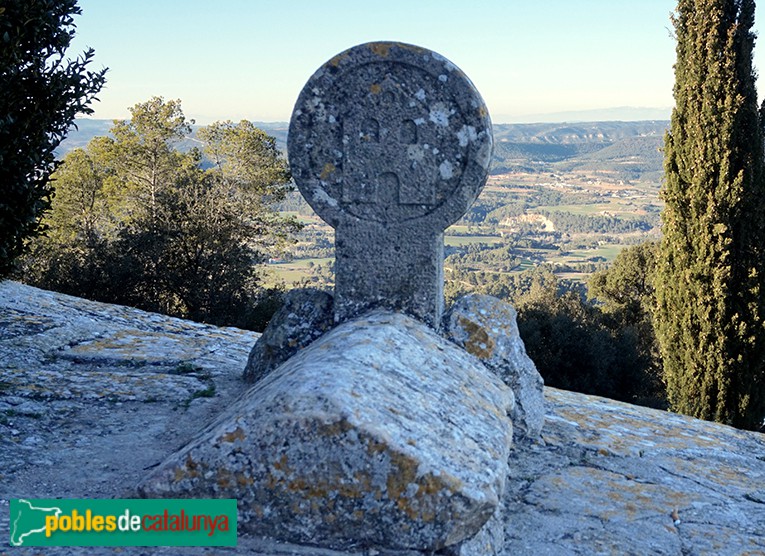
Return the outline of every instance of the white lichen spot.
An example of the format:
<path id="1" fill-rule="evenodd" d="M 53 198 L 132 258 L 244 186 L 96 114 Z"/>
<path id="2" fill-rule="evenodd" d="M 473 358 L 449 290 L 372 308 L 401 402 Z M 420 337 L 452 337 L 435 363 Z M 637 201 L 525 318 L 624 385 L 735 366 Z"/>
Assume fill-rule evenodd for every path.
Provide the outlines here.
<path id="1" fill-rule="evenodd" d="M 415 94 L 415 98 L 416 98 L 421 101 L 425 101 L 426 97 L 426 93 L 425 93 L 424 89 L 420 88 Z"/>
<path id="2" fill-rule="evenodd" d="M 439 75 L 438 79 L 440 79 L 438 80 L 445 83 L 448 79 L 448 76 L 445 74 L 441 74 L 443 75 Z"/>
<path id="3" fill-rule="evenodd" d="M 298 116 L 302 115 L 302 110 L 298 109 L 296 110 L 295 111 L 295 115 Z"/>
<path id="4" fill-rule="evenodd" d="M 434 147 L 433 146 L 432 153 L 435 155 L 439 154 L 439 152 L 440 152 L 438 148 Z"/>
<path id="5" fill-rule="evenodd" d="M 328 117 L 328 121 L 331 125 L 332 124 L 336 123 L 336 118 L 333 116 L 335 115 L 329 115 Z"/>
<path id="6" fill-rule="evenodd" d="M 314 201 L 320 204 L 328 205 L 332 207 L 338 207 L 338 203 L 337 200 L 329 196 L 325 190 L 321 188 L 313 188 L 313 195 Z M 326 186 L 328 184 L 322 181 L 322 184 Z"/>
<path id="7" fill-rule="evenodd" d="M 443 180 L 450 180 L 453 176 L 453 166 L 449 161 L 445 161 L 440 164 L 439 169 L 440 175 Z"/>
<path id="8" fill-rule="evenodd" d="M 414 122 L 417 126 L 421 125 L 425 123 L 425 119 L 421 117 L 416 119 L 415 118 Z"/>
<path id="9" fill-rule="evenodd" d="M 430 109 L 429 118 L 432 122 L 439 126 L 444 127 L 448 127 L 449 121 L 450 111 L 444 103 L 439 102 L 434 104 Z"/>
<path id="10" fill-rule="evenodd" d="M 476 161 L 483 169 L 488 169 L 491 161 L 491 145 L 490 141 L 484 141 L 479 150 L 476 157 Z"/>
<path id="11" fill-rule="evenodd" d="M 316 87 L 312 89 L 312 93 L 317 96 L 320 95 L 320 89 L 319 89 Z"/>
<path id="12" fill-rule="evenodd" d="M 415 162 L 421 162 L 424 158 L 425 153 L 423 147 L 418 144 L 407 145 L 407 155 L 409 159 Z"/>
<path id="13" fill-rule="evenodd" d="M 344 135 L 342 141 L 343 144 L 346 145 L 350 142 L 350 139 L 348 135 Z"/>
<path id="14" fill-rule="evenodd" d="M 474 126 L 463 125 L 463 127 L 456 133 L 459 143 L 460 147 L 466 147 L 469 142 L 473 142 L 477 139 L 478 135 Z"/>

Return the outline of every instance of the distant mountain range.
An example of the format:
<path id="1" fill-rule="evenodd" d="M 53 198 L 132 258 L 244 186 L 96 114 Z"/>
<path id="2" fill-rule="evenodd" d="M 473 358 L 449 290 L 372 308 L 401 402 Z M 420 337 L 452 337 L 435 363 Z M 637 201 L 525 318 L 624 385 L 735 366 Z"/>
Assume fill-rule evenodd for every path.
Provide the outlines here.
<path id="1" fill-rule="evenodd" d="M 661 173 L 663 136 L 670 123 L 665 120 L 646 120 L 642 121 L 612 121 L 560 123 L 494 124 L 495 149 L 492 173 L 503 173 L 515 171 L 534 172 L 557 171 L 578 171 L 586 172 L 601 171 L 619 175 L 621 179 L 638 179 L 659 180 Z M 57 152 L 59 157 L 76 148 L 83 147 L 95 136 L 107 135 L 113 120 L 81 119 L 76 121 L 77 126 L 60 146 Z M 286 149 L 288 122 L 253 122 L 260 128 L 275 137 L 280 148 Z M 192 136 L 185 146 L 189 148 L 195 144 Z"/>
<path id="2" fill-rule="evenodd" d="M 572 123 L 579 122 L 606 121 L 623 121 L 668 120 L 671 114 L 671 108 L 639 107 L 615 107 L 611 108 L 536 114 L 520 116 L 501 115 L 493 116 L 493 120 L 506 122 L 521 123 L 538 123 L 543 122 L 547 123 L 566 122 Z"/>

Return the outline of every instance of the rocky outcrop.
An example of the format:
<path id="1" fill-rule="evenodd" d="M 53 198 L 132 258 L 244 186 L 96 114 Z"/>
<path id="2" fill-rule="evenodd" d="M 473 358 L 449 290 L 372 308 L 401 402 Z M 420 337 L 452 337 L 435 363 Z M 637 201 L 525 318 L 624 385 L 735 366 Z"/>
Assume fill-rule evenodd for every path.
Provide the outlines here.
<path id="1" fill-rule="evenodd" d="M 510 417 L 514 404 L 513 392 L 477 361 L 418 321 L 400 314 L 378 311 L 342 324 L 286 362 L 239 399 L 213 426 L 162 464 L 140 487 L 140 495 L 151 498 L 238 498 L 240 530 L 287 541 L 336 548 L 362 547 L 431 551 L 457 545 L 474 536 L 498 508 L 507 473 L 506 463 L 513 436 Z"/>
<path id="2" fill-rule="evenodd" d="M 244 380 L 249 383 L 255 383 L 300 350 L 306 347 L 334 326 L 333 296 L 329 293 L 321 290 L 309 288 L 292 289 L 284 295 L 284 304 L 273 316 L 264 332 L 252 348 L 243 375 Z"/>
<path id="3" fill-rule="evenodd" d="M 513 418 L 516 437 L 531 440 L 538 439 L 543 426 L 545 413 L 543 389 L 544 383 L 532 360 L 528 356 L 518 330 L 515 308 L 492 296 L 472 294 L 458 299 L 444 318 L 444 335 L 478 359 L 513 389 L 516 402 Z"/>
<path id="4" fill-rule="evenodd" d="M 12 282 L 0 282 L 0 553 L 31 556 L 41 549 L 9 548 L 8 498 L 25 497 L 120 497 L 142 481 L 158 463 L 189 443 L 210 420 L 235 402 L 242 390 L 241 373 L 257 334 L 196 324 L 123 307 L 110 306 L 34 289 Z M 546 416 L 539 443 L 516 443 L 507 460 L 508 470 L 501 507 L 492 519 L 504 526 L 502 540 L 483 529 L 470 543 L 473 555 L 492 554 L 492 544 L 502 542 L 498 554 L 592 554 L 741 555 L 765 552 L 765 436 L 686 417 L 547 387 L 545 391 Z M 246 554 L 254 556 L 370 556 L 360 550 L 338 551 L 240 534 L 237 547 L 184 547 L 184 555 Z M 45 555 L 90 555 L 94 548 L 45 548 Z M 140 548 L 98 549 L 99 554 L 143 555 L 149 551 Z M 150 554 L 176 555 L 178 548 L 150 548 Z"/>

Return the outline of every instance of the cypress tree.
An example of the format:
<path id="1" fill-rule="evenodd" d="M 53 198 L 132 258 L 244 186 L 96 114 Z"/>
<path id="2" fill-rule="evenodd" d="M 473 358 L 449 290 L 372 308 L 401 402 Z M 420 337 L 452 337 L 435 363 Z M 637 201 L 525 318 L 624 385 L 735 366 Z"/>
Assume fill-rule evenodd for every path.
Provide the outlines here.
<path id="1" fill-rule="evenodd" d="M 761 427 L 765 413 L 765 188 L 763 181 L 763 134 L 759 116 L 752 63 L 754 0 L 679 0 L 673 19 L 677 38 L 674 95 L 676 104 L 665 140 L 665 165 L 663 238 L 658 255 L 656 289 L 657 299 L 656 330 L 662 353 L 669 401 L 675 411 L 748 429 Z"/>

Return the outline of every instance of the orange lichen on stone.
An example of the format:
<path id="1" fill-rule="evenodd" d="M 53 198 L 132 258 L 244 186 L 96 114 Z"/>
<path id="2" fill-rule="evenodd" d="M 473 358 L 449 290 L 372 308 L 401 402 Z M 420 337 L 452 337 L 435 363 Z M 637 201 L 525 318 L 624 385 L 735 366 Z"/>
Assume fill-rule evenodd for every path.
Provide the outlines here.
<path id="1" fill-rule="evenodd" d="M 341 62 L 345 59 L 349 57 L 347 53 L 341 53 L 334 57 L 328 63 L 334 67 L 338 67 Z"/>
<path id="2" fill-rule="evenodd" d="M 288 472 L 289 468 L 287 464 L 288 463 L 288 459 L 286 455 L 287 454 L 282 454 L 282 455 L 278 461 L 274 463 L 273 467 L 279 471 Z"/>
<path id="3" fill-rule="evenodd" d="M 232 443 L 237 440 L 244 441 L 246 437 L 244 432 L 241 427 L 237 427 L 234 431 L 226 433 L 220 437 L 219 441 L 221 442 Z"/>
<path id="4" fill-rule="evenodd" d="M 383 57 L 388 57 L 390 52 L 390 44 L 384 43 L 373 43 L 369 45 L 371 51 L 378 56 Z"/>
<path id="5" fill-rule="evenodd" d="M 250 486 L 254 483 L 254 479 L 252 477 L 241 472 L 235 474 L 237 484 L 241 487 L 246 487 Z"/>
<path id="6" fill-rule="evenodd" d="M 467 318 L 460 316 L 459 321 L 459 325 L 470 335 L 465 343 L 465 349 L 470 353 L 481 359 L 489 359 L 493 353 L 495 346 L 495 342 L 482 327 Z"/>
<path id="7" fill-rule="evenodd" d="M 225 468 L 221 467 L 217 469 L 217 477 L 216 482 L 219 488 L 226 489 L 232 486 L 233 482 L 233 477 L 231 472 Z"/>
<path id="8" fill-rule="evenodd" d="M 380 93 L 381 91 L 381 85 L 376 83 L 370 86 L 370 91 L 371 93 L 376 95 Z"/>
<path id="9" fill-rule="evenodd" d="M 186 474 L 183 468 L 179 467 L 176 467 L 174 471 L 174 482 L 179 482 L 185 478 Z"/>
<path id="10" fill-rule="evenodd" d="M 323 180 L 327 180 L 330 175 L 335 172 L 336 168 L 334 164 L 330 163 L 326 163 L 324 166 L 320 175 L 320 179 Z"/>
<path id="11" fill-rule="evenodd" d="M 190 478 L 196 478 L 200 476 L 200 473 L 198 469 L 198 464 L 192 459 L 191 454 L 188 454 L 186 459 L 185 466 L 188 471 L 187 473 Z"/>

